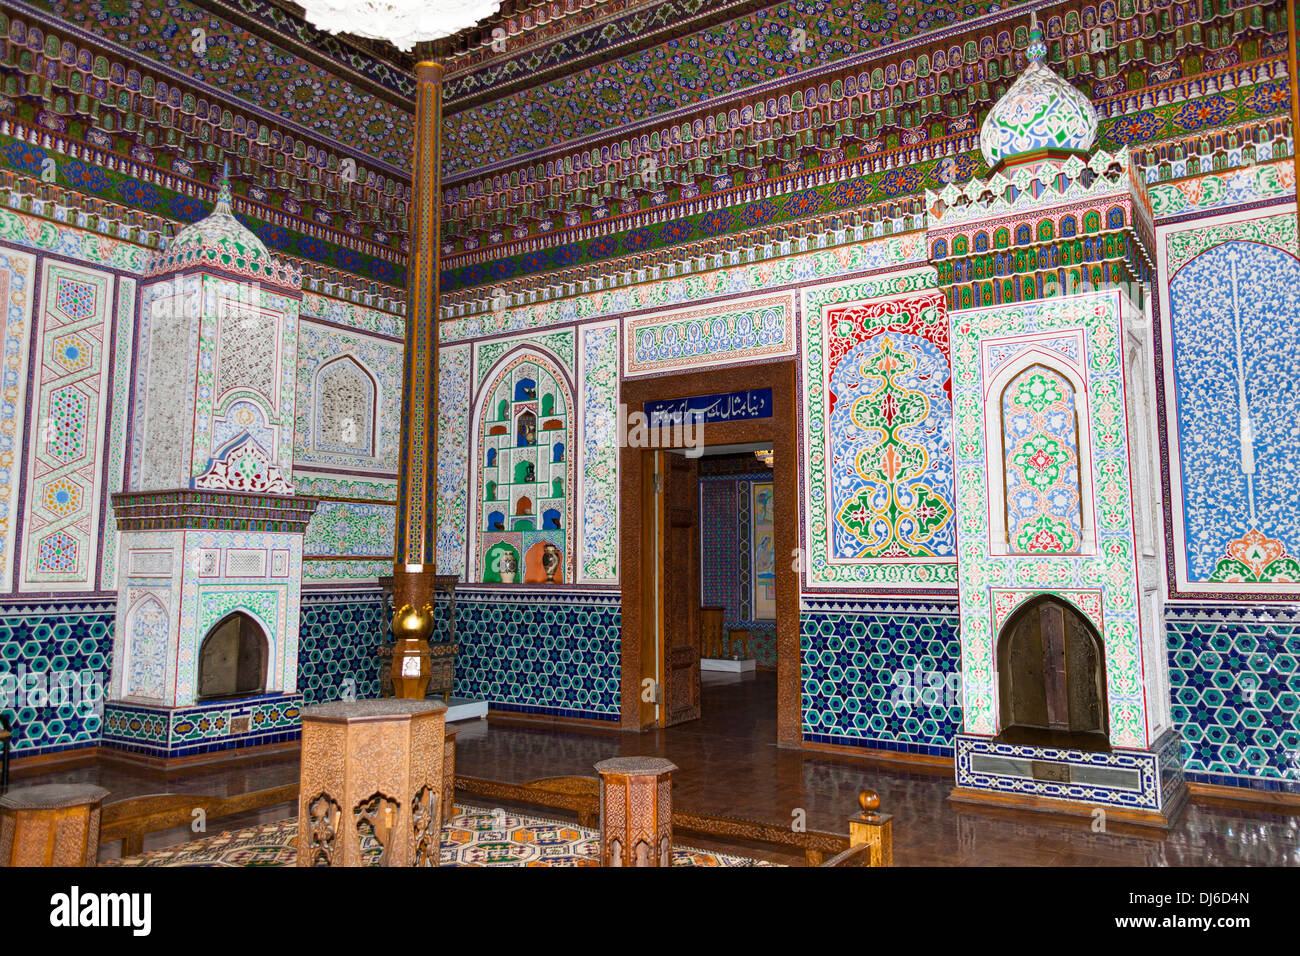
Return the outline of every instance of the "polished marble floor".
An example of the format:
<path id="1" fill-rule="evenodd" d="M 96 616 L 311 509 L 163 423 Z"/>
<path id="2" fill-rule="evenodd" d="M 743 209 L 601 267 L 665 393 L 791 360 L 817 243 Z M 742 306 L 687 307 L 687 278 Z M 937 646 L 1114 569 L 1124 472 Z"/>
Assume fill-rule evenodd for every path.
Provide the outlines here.
<path id="1" fill-rule="evenodd" d="M 778 747 L 775 742 L 775 677 L 769 671 L 743 677 L 706 675 L 702 719 L 666 730 L 635 734 L 497 718 L 464 722 L 458 738 L 457 773 L 509 782 L 563 775 L 591 775 L 593 763 L 614 755 L 661 755 L 676 763 L 674 798 L 676 806 L 703 813 L 734 816 L 787 825 L 801 815 L 809 828 L 844 833 L 859 790 L 868 787 L 880 793 L 882 809 L 893 814 L 896 866 L 1036 865 L 1045 866 L 1132 865 L 1300 865 L 1300 815 L 1192 804 L 1169 833 L 1138 828 L 1094 834 L 1090 822 L 1035 814 L 959 807 L 946 800 L 953 784 L 950 768 L 911 769 L 852 756 Z M 297 777 L 297 754 L 163 774 L 103 760 L 84 766 L 15 775 L 14 784 L 61 781 L 94 781 L 112 791 L 111 799 L 158 792 L 232 794 L 292 783 Z M 753 846 L 689 841 L 709 848 L 740 850 L 778 862 L 801 863 L 798 855 Z M 220 821 L 222 829 L 291 815 L 291 805 Z M 184 829 L 149 835 L 144 846 L 149 850 L 194 838 Z"/>

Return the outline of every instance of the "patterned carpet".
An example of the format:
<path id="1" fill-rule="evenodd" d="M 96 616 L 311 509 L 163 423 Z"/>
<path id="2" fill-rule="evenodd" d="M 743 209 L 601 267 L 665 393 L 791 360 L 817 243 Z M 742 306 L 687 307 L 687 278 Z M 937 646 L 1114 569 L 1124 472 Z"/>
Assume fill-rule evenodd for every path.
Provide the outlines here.
<path id="1" fill-rule="evenodd" d="M 597 866 L 600 858 L 596 831 L 560 821 L 518 815 L 461 805 L 442 833 L 441 866 Z M 226 867 L 253 866 L 295 866 L 296 860 L 297 817 L 206 837 L 200 840 L 101 864 L 107 866 L 141 866 L 164 867 L 199 866 Z M 673 847 L 673 865 L 710 867 L 769 866 L 763 861 L 685 847 Z M 378 861 L 380 845 L 371 838 L 364 840 L 367 858 Z"/>

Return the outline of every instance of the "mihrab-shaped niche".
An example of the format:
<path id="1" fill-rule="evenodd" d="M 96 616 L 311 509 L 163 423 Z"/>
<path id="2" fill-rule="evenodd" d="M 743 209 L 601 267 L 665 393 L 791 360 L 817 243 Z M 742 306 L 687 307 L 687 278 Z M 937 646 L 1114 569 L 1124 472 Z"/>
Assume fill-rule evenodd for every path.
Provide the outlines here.
<path id="1" fill-rule="evenodd" d="M 472 458 L 480 464 L 477 477 L 475 550 L 478 579 L 488 583 L 549 583 L 566 579 L 558 567 L 553 574 L 541 570 L 539 542 L 550 546 L 548 564 L 553 564 L 557 553 L 562 566 L 572 567 L 572 542 L 567 535 L 572 513 L 566 490 L 573 487 L 572 465 L 565 451 L 572 441 L 574 394 L 572 384 L 556 359 L 537 347 L 527 346 L 506 354 L 483 378 L 485 385 L 474 401 L 476 416 L 474 435 L 478 446 Z M 535 574 L 525 575 L 528 554 L 537 554 Z"/>

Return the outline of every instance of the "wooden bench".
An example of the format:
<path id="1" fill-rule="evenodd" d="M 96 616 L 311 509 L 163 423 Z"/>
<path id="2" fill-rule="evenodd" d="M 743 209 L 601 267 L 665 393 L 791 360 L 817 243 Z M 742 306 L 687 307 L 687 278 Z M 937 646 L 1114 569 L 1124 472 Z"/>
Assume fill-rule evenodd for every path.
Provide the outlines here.
<path id="1" fill-rule="evenodd" d="M 142 853 L 144 836 L 148 833 L 180 826 L 190 826 L 195 818 L 195 811 L 202 811 L 205 820 L 214 820 L 297 800 L 298 784 L 294 784 L 228 797 L 218 797 L 193 794 L 153 794 L 129 798 L 105 805 L 101 817 L 100 844 L 121 839 L 121 854 L 124 858 Z"/>
<path id="2" fill-rule="evenodd" d="M 748 841 L 802 850 L 808 866 L 892 866 L 892 823 L 889 815 L 876 813 L 880 799 L 873 791 L 863 790 L 859 795 L 860 814 L 850 819 L 849 836 L 821 831 L 796 831 L 786 826 L 745 819 L 695 813 L 674 808 L 671 817 L 673 830 L 707 837 Z M 577 776 L 544 778 L 521 784 L 512 784 L 478 778 L 457 776 L 455 784 L 458 792 L 500 800 L 569 811 L 577 814 L 580 826 L 599 827 L 599 780 L 594 777 Z"/>

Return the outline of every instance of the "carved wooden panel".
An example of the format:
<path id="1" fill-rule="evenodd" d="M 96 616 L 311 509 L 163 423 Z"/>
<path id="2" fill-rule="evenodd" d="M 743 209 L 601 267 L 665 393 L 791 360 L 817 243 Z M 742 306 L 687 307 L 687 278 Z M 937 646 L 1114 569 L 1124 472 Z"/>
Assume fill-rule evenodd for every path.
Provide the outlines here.
<path id="1" fill-rule="evenodd" d="M 298 866 L 436 865 L 445 775 L 445 706 L 437 701 L 384 699 L 323 704 L 303 710 L 303 735 L 299 793 Z"/>
<path id="2" fill-rule="evenodd" d="M 609 867 L 671 866 L 672 822 L 671 775 L 677 767 L 663 758 L 625 757 L 606 760 L 594 765 L 601 778 L 600 814 L 601 865 Z"/>

